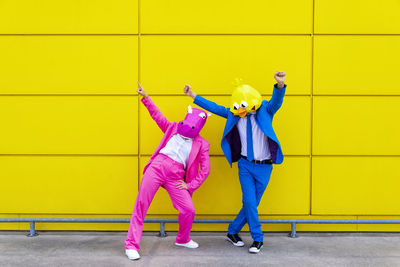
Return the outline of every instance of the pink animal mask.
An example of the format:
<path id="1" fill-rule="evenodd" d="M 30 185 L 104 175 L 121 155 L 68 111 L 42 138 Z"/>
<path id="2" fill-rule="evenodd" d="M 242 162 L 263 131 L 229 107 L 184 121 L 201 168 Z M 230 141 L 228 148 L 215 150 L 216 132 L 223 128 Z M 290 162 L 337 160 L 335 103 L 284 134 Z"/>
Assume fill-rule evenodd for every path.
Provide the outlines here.
<path id="1" fill-rule="evenodd" d="M 211 115 L 210 113 L 207 113 L 200 109 L 194 108 L 190 106 L 188 106 L 188 112 L 184 120 L 179 122 L 177 132 L 181 135 L 188 138 L 193 138 L 197 136 L 198 135 L 205 124 L 207 119 L 207 117 Z"/>

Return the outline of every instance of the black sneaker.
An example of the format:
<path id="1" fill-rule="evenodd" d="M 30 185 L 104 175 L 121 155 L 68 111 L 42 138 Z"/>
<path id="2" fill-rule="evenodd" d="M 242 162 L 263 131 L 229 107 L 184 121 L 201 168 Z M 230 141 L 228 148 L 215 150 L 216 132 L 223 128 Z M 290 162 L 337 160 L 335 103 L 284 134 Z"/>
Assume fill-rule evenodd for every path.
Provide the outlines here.
<path id="1" fill-rule="evenodd" d="M 242 240 L 239 236 L 238 234 L 227 234 L 227 240 L 231 242 L 234 246 L 240 247 L 244 246 L 244 242 Z"/>
<path id="2" fill-rule="evenodd" d="M 249 252 L 252 253 L 258 253 L 263 246 L 263 242 L 260 242 L 254 241 L 250 248 L 249 247 Z"/>

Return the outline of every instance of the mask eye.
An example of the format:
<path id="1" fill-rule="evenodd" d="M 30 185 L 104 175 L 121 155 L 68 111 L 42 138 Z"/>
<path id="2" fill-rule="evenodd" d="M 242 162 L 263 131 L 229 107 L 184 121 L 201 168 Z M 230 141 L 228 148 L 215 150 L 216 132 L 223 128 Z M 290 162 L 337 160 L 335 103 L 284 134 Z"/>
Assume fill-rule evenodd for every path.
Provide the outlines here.
<path id="1" fill-rule="evenodd" d="M 240 109 L 239 108 L 239 105 L 236 103 L 233 104 L 233 109 L 236 110 Z"/>
<path id="2" fill-rule="evenodd" d="M 247 108 L 248 107 L 248 103 L 245 101 L 241 101 L 241 105 L 239 105 L 243 108 Z"/>
<path id="3" fill-rule="evenodd" d="M 202 112 L 202 113 L 199 114 L 200 117 L 204 119 L 206 118 L 206 114 Z"/>

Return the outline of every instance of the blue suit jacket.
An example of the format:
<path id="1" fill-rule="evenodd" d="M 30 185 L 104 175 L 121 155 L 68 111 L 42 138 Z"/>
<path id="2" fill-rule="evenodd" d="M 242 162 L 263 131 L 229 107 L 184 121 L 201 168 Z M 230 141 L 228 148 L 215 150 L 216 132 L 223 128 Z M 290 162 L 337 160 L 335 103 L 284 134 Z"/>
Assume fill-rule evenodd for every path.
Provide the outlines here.
<path id="1" fill-rule="evenodd" d="M 221 143 L 221 147 L 230 165 L 240 159 L 241 155 L 241 145 L 239 133 L 236 124 L 240 118 L 239 116 L 235 116 L 231 113 L 229 108 L 224 107 L 197 95 L 194 101 L 195 104 L 215 114 L 223 117 L 227 119 Z M 279 89 L 275 85 L 271 99 L 262 101 L 260 108 L 256 111 L 255 120 L 258 126 L 261 130 L 268 138 L 269 146 L 273 164 L 279 164 L 283 162 L 283 155 L 280 144 L 272 126 L 272 122 L 274 115 L 281 106 L 284 98 L 286 87 Z"/>

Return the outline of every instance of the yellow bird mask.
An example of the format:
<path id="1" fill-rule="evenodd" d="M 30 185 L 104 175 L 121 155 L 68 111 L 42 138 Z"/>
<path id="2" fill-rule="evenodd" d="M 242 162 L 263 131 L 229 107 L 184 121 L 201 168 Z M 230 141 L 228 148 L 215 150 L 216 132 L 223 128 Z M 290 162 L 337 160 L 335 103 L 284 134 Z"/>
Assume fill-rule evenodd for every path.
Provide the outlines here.
<path id="1" fill-rule="evenodd" d="M 231 98 L 231 111 L 233 115 L 240 116 L 241 118 L 245 117 L 249 113 L 258 110 L 261 105 L 262 101 L 262 97 L 260 93 L 255 89 L 249 85 L 243 84 L 241 80 L 237 80 L 235 83 L 236 85 L 233 91 Z"/>

